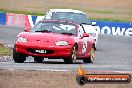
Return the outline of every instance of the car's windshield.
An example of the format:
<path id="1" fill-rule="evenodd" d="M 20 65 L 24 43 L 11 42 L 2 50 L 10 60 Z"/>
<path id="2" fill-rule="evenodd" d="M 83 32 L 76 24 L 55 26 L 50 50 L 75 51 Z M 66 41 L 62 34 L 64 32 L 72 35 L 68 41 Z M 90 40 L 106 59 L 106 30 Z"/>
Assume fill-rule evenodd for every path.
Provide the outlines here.
<path id="1" fill-rule="evenodd" d="M 31 32 L 51 32 L 58 33 L 67 34 L 76 35 L 76 28 L 75 24 L 71 24 L 66 22 L 55 22 L 45 21 L 41 21 L 37 23 L 31 30 Z"/>
<path id="2" fill-rule="evenodd" d="M 80 24 L 83 23 L 87 24 L 91 24 L 90 20 L 89 20 L 85 14 L 81 13 L 65 12 L 53 12 L 52 15 L 51 19 L 58 20 L 66 20 L 76 22 Z"/>

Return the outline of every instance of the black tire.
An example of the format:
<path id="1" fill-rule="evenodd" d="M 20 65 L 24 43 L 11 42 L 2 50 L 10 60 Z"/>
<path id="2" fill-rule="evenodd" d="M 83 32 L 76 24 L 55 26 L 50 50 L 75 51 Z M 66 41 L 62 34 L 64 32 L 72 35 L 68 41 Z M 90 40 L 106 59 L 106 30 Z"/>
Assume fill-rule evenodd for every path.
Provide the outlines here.
<path id="1" fill-rule="evenodd" d="M 76 54 L 77 50 L 77 46 L 73 46 L 72 50 L 70 54 L 70 57 L 69 58 L 65 58 L 64 61 L 65 62 L 69 64 L 72 64 L 76 62 L 77 56 L 77 52 Z"/>
<path id="2" fill-rule="evenodd" d="M 85 63 L 93 63 L 94 59 L 94 50 L 95 50 L 94 46 L 93 46 L 90 51 L 90 56 L 88 58 L 84 58 L 83 61 Z"/>
<path id="3" fill-rule="evenodd" d="M 16 63 L 22 63 L 26 60 L 26 56 L 20 53 L 16 52 L 15 47 L 13 49 L 13 58 Z"/>
<path id="4" fill-rule="evenodd" d="M 96 52 L 96 48 L 94 44 L 94 49 Z"/>
<path id="5" fill-rule="evenodd" d="M 86 82 L 87 81 L 85 77 L 83 76 L 76 76 L 76 80 L 79 85 L 84 85 Z"/>
<path id="6" fill-rule="evenodd" d="M 96 47 L 94 47 L 95 52 L 96 51 Z"/>
<path id="7" fill-rule="evenodd" d="M 42 63 L 44 59 L 43 57 L 34 57 L 34 61 L 38 63 Z"/>

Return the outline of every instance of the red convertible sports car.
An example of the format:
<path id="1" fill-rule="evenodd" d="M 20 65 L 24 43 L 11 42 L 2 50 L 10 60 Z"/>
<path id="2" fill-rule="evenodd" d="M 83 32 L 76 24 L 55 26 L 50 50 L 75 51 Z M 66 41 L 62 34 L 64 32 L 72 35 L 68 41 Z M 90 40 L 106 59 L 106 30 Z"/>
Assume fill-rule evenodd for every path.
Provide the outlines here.
<path id="1" fill-rule="evenodd" d="M 88 35 L 90 34 L 85 33 L 85 31 L 82 25 L 72 22 L 67 21 L 51 20 L 44 20 L 39 22 L 29 31 L 19 33 L 17 37 L 16 42 L 13 49 L 13 58 L 15 62 L 20 63 L 24 62 L 26 59 L 26 57 L 30 56 L 34 57 L 34 61 L 37 62 L 41 62 L 45 59 L 43 58 L 54 59 L 62 59 L 67 63 L 75 63 L 77 59 L 79 59 L 83 60 L 84 63 L 93 63 L 94 57 L 94 48 L 95 44 L 93 38 Z"/>

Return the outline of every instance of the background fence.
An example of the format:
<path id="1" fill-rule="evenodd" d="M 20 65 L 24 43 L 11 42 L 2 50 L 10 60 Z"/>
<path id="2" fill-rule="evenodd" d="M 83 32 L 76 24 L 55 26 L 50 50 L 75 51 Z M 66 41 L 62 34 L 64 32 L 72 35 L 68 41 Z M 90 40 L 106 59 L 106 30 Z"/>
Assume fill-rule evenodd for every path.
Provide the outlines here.
<path id="1" fill-rule="evenodd" d="M 56 8 L 62 8 L 77 9 L 81 10 L 86 13 L 87 13 L 88 16 L 94 19 L 104 19 L 119 20 L 128 21 L 132 21 L 132 0 L 0 0 L 0 9 L 17 10 L 35 12 L 42 13 L 46 13 L 49 9 Z"/>

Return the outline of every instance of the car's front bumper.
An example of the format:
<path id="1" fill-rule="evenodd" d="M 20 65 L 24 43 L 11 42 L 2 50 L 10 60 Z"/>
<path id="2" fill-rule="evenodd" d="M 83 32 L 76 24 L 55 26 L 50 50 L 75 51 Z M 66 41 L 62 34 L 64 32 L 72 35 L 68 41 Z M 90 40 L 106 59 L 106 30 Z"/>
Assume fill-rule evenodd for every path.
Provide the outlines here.
<path id="1" fill-rule="evenodd" d="M 30 56 L 41 56 L 47 58 L 60 58 L 69 57 L 70 55 L 71 49 L 72 51 L 72 46 L 71 45 L 65 46 L 61 46 L 53 45 L 55 46 L 47 45 L 43 45 L 39 44 L 41 45 L 29 44 L 16 43 L 15 47 L 16 51 L 17 52 L 18 52 L 25 55 Z M 46 53 L 39 53 L 37 52 L 36 54 L 35 50 L 46 50 Z"/>

